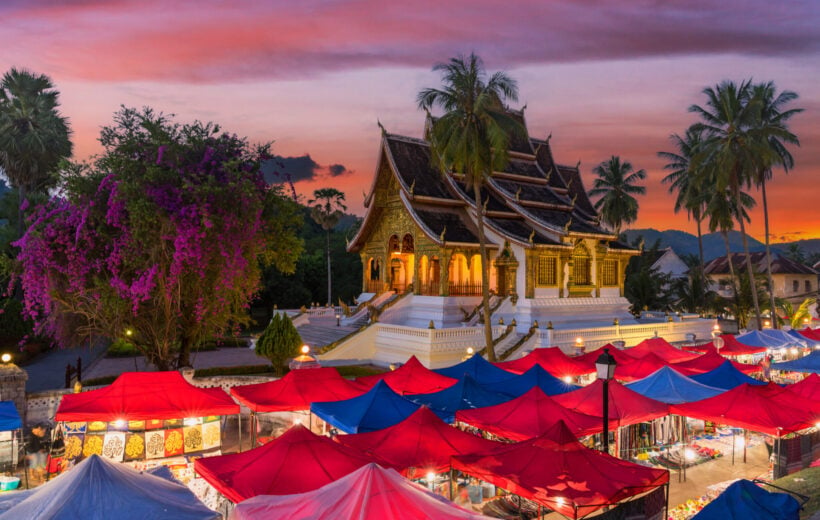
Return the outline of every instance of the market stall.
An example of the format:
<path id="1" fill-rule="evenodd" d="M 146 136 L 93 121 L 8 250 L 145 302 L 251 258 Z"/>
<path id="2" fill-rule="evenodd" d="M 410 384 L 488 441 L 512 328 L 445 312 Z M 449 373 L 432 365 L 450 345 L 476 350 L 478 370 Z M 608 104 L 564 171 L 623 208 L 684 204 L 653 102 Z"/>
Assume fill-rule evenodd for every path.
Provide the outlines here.
<path id="1" fill-rule="evenodd" d="M 721 355 L 715 349 L 693 359 L 685 362 L 670 364 L 670 366 L 680 373 L 689 377 L 699 374 L 705 373 L 719 367 L 728 361 L 735 369 L 747 375 L 762 371 L 761 367 L 758 365 L 739 363 L 735 361 L 731 361 Z"/>
<path id="2" fill-rule="evenodd" d="M 510 372 L 521 374 L 529 370 L 537 364 L 554 376 L 562 379 L 573 378 L 594 373 L 595 369 L 580 361 L 576 358 L 569 357 L 558 347 L 549 347 L 547 348 L 537 348 L 519 359 L 495 363 L 496 366 Z"/>
<path id="3" fill-rule="evenodd" d="M 633 357 L 640 358 L 650 354 L 657 356 L 668 363 L 674 363 L 686 361 L 696 358 L 697 354 L 676 348 L 663 338 L 657 337 L 644 340 L 633 347 L 624 350 L 625 353 Z"/>
<path id="4" fill-rule="evenodd" d="M 427 490 L 403 478 L 392 469 L 385 469 L 375 464 L 369 464 L 342 478 L 313 491 L 296 495 L 278 496 L 258 496 L 238 504 L 230 517 L 231 520 L 304 519 L 327 520 L 345 518 L 354 518 L 362 520 L 396 520 L 410 518 L 423 518 L 448 520 L 463 519 L 485 519 L 489 518 L 444 501 Z"/>
<path id="5" fill-rule="evenodd" d="M 202 504 L 187 487 L 175 481 L 145 472 L 140 472 L 97 455 L 91 455 L 80 463 L 70 472 L 62 475 L 32 490 L 21 492 L 19 497 L 10 496 L 15 503 L 0 515 L 1 520 L 77 518 L 88 520 L 143 520 L 151 518 L 173 518 L 177 520 L 218 520 L 221 515 Z"/>
<path id="6" fill-rule="evenodd" d="M 768 383 L 755 379 L 745 374 L 736 368 L 734 362 L 725 359 L 722 364 L 707 372 L 693 375 L 690 378 L 699 383 L 710 386 L 727 390 L 732 389 L 743 384 L 756 385 L 762 386 Z"/>
<path id="7" fill-rule="evenodd" d="M 187 481 L 192 475 L 190 463 L 192 457 L 218 455 L 222 447 L 222 417 L 239 413 L 240 407 L 221 388 L 200 388 L 188 383 L 179 372 L 133 372 L 121 374 L 110 386 L 81 393 L 63 395 L 54 419 L 62 424 L 65 447 L 65 459 L 68 464 L 74 464 L 92 455 L 99 455 L 115 462 L 126 462 L 139 469 L 160 465 L 171 465 L 180 480 Z"/>
<path id="8" fill-rule="evenodd" d="M 383 381 L 379 381 L 371 390 L 359 396 L 342 401 L 320 402 L 312 403 L 310 409 L 312 413 L 333 427 L 345 433 L 359 433 L 378 430 L 398 423 L 409 416 L 418 409 L 420 405 L 396 393 Z"/>
<path id="9" fill-rule="evenodd" d="M 576 439 L 575 435 L 562 421 L 538 438 L 500 447 L 489 453 L 453 457 L 453 468 L 495 485 L 510 492 L 532 500 L 571 519 L 579 519 L 608 506 L 614 506 L 629 498 L 661 488 L 669 483 L 669 471 L 646 467 L 624 461 L 585 447 Z M 648 518 L 663 512 L 666 505 L 664 500 L 660 504 L 646 504 L 647 510 L 642 513 Z"/>
<path id="10" fill-rule="evenodd" d="M 507 402 L 494 406 L 472 410 L 465 410 L 455 413 L 458 421 L 503 438 L 517 441 L 529 439 L 542 435 L 559 421 L 563 421 L 576 437 L 580 437 L 604 431 L 602 418 L 564 408 L 539 388 L 535 387 L 521 396 Z M 611 421 L 611 427 L 617 427 L 617 422 Z"/>
<path id="11" fill-rule="evenodd" d="M 4 477 L 9 477 L 9 487 L 13 481 L 16 484 L 20 483 L 13 474 L 18 465 L 19 459 L 22 449 L 23 444 L 22 433 L 22 421 L 15 405 L 13 401 L 2 401 L 0 404 L 0 470 Z"/>
<path id="12" fill-rule="evenodd" d="M 624 382 L 636 381 L 645 377 L 668 365 L 666 361 L 652 353 L 648 353 L 638 358 L 634 358 L 616 366 L 614 375 L 615 379 Z"/>
<path id="13" fill-rule="evenodd" d="M 742 518 L 746 520 L 798 520 L 801 505 L 796 498 L 786 493 L 772 492 L 762 488 L 752 481 L 741 479 L 732 484 L 714 500 L 708 504 L 691 519 L 694 520 L 724 520 L 736 518 Z"/>
<path id="14" fill-rule="evenodd" d="M 796 394 L 808 399 L 820 402 L 820 375 L 813 373 L 798 382 L 788 386 L 789 390 Z"/>
<path id="15" fill-rule="evenodd" d="M 428 393 L 436 392 L 448 388 L 456 383 L 458 379 L 439 374 L 425 367 L 415 356 L 411 356 L 408 361 L 396 369 L 388 372 L 355 378 L 355 383 L 361 386 L 365 390 L 372 388 L 379 381 L 385 381 L 390 388 L 401 395 Z M 327 401 L 331 399 L 317 399 L 314 401 Z"/>
<path id="16" fill-rule="evenodd" d="M 455 421 L 455 415 L 457 411 L 462 410 L 479 408 L 496 405 L 511 399 L 509 395 L 485 388 L 468 375 L 464 375 L 456 384 L 434 393 L 417 394 L 405 396 L 410 400 L 420 405 L 426 406 L 441 418 L 444 422 L 451 423 Z"/>
<path id="17" fill-rule="evenodd" d="M 676 404 L 700 400 L 717 395 L 725 391 L 724 389 L 707 386 L 683 375 L 668 366 L 665 366 L 645 378 L 626 384 L 627 388 L 651 399 L 669 404 Z"/>
<path id="18" fill-rule="evenodd" d="M 548 395 L 557 395 L 578 389 L 580 387 L 558 378 L 547 371 L 540 365 L 536 364 L 522 374 L 518 375 L 514 375 L 509 379 L 494 383 L 483 385 L 485 388 L 514 397 L 518 397 L 535 387 L 539 388 Z"/>
<path id="19" fill-rule="evenodd" d="M 335 440 L 345 445 L 374 456 L 385 465 L 393 468 L 409 478 L 421 478 L 430 473 L 440 473 L 450 470 L 450 456 L 488 451 L 498 447 L 500 443 L 467 433 L 446 424 L 435 414 L 426 407 L 422 407 L 403 421 L 390 427 L 374 432 L 336 436 Z"/>
<path id="20" fill-rule="evenodd" d="M 508 379 L 511 373 L 494 365 L 483 358 L 480 354 L 476 353 L 465 361 L 449 367 L 434 370 L 435 373 L 456 379 L 461 379 L 463 376 L 468 375 L 483 385 L 495 383 Z"/>
<path id="21" fill-rule="evenodd" d="M 325 437 L 314 434 L 301 425 L 296 425 L 280 437 L 264 445 L 245 452 L 195 460 L 195 471 L 231 502 L 237 503 L 258 495 L 287 495 L 315 490 L 348 474 L 373 461 L 371 457 Z"/>
<path id="22" fill-rule="evenodd" d="M 820 350 L 815 350 L 806 356 L 794 360 L 773 364 L 771 367 L 772 370 L 776 370 L 798 372 L 820 374 Z"/>

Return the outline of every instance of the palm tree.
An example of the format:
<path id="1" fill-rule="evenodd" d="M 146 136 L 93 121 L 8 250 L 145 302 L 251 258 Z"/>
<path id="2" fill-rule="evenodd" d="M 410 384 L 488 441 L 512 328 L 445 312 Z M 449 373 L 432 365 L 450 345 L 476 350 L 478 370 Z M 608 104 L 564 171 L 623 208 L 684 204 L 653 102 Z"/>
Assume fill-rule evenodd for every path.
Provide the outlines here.
<path id="1" fill-rule="evenodd" d="M 347 208 L 344 203 L 346 194 L 334 188 L 323 188 L 314 191 L 314 198 L 308 201 L 311 206 L 311 216 L 315 222 L 321 226 L 326 232 L 327 283 L 327 305 L 331 307 L 332 301 L 331 286 L 332 288 L 331 269 L 330 240 L 330 232 L 344 215 Z"/>
<path id="2" fill-rule="evenodd" d="M 694 128 L 705 133 L 706 139 L 696 161 L 696 166 L 711 170 L 715 188 L 719 193 L 728 188 L 736 203 L 736 207 L 741 207 L 740 194 L 743 187 L 750 185 L 760 168 L 772 164 L 776 158 L 769 145 L 770 137 L 781 135 L 776 129 L 760 123 L 761 102 L 751 96 L 751 83 L 746 81 L 738 85 L 730 81 L 725 81 L 714 87 L 708 87 L 702 91 L 707 97 L 705 108 L 698 105 L 691 105 L 689 110 L 699 115 L 703 122 L 694 124 Z M 758 328 L 761 328 L 761 316 L 744 219 L 740 217 L 739 221 L 745 256 L 751 295 Z"/>
<path id="3" fill-rule="evenodd" d="M 798 98 L 797 93 L 790 91 L 784 91 L 776 95 L 776 88 L 773 82 L 768 82 L 753 86 L 752 95 L 761 102 L 761 126 L 779 126 L 786 132 L 779 136 L 773 134 L 769 139 L 769 146 L 774 150 L 777 159 L 776 163 L 782 166 L 786 174 L 794 165 L 794 159 L 785 144 L 793 144 L 799 146 L 799 139 L 793 134 L 788 132 L 787 123 L 792 116 L 803 111 L 803 109 L 795 109 L 783 110 L 786 104 Z M 772 178 L 772 167 L 762 167 L 757 173 L 755 183 L 760 187 L 763 206 L 768 287 L 769 287 L 770 308 L 776 308 L 771 267 L 770 241 L 768 207 L 766 188 L 766 182 Z M 779 328 L 779 321 L 775 319 L 772 321 L 775 328 Z"/>
<path id="4" fill-rule="evenodd" d="M 696 221 L 699 252 L 699 267 L 702 274 L 705 265 L 701 225 L 704 218 L 705 196 L 697 181 L 699 174 L 692 166 L 693 159 L 698 152 L 702 142 L 702 132 L 689 127 L 683 137 L 675 133 L 670 137 L 678 151 L 674 152 L 658 152 L 658 156 L 668 161 L 663 169 L 672 171 L 661 182 L 670 184 L 669 193 L 678 192 L 673 211 L 677 214 L 681 209 L 685 209 L 688 215 Z M 702 281 L 703 276 L 697 278 Z"/>
<path id="5" fill-rule="evenodd" d="M 599 177 L 594 180 L 593 187 L 589 192 L 590 197 L 602 196 L 594 204 L 595 209 L 599 211 L 602 220 L 613 228 L 615 234 L 619 236 L 622 224 L 628 224 L 633 222 L 637 219 L 638 209 L 638 203 L 633 195 L 645 195 L 645 187 L 636 185 L 637 181 L 646 179 L 646 173 L 643 169 L 635 171 L 630 162 L 621 160 L 618 156 L 613 156 L 607 161 L 602 162 L 592 170 Z"/>
<path id="6" fill-rule="evenodd" d="M 442 116 L 434 120 L 428 137 L 431 145 L 431 161 L 445 176 L 454 173 L 464 175 L 465 184 L 473 189 L 482 269 L 482 301 L 487 359 L 495 361 L 489 303 L 489 265 L 484 228 L 484 212 L 481 194 L 482 187 L 493 171 L 501 171 L 508 163 L 508 149 L 511 136 L 526 134 L 520 122 L 510 116 L 504 105 L 504 100 L 517 101 L 518 89 L 515 81 L 502 72 L 497 72 L 488 78 L 482 60 L 472 52 L 468 57 L 459 56 L 435 65 L 432 70 L 442 72 L 443 89 L 425 88 L 419 92 L 417 97 L 418 107 L 428 112 L 434 107 L 440 107 L 445 112 Z"/>
<path id="7" fill-rule="evenodd" d="M 20 205 L 17 234 L 22 235 L 23 223 L 22 213 L 23 203 L 28 193 L 34 191 L 43 191 L 54 185 L 55 181 L 53 174 L 61 160 L 70 156 L 72 152 L 72 146 L 67 118 L 62 117 L 58 111 L 58 93 L 47 76 L 12 68 L 0 79 L 0 170 L 4 171 L 12 187 L 17 188 Z"/>

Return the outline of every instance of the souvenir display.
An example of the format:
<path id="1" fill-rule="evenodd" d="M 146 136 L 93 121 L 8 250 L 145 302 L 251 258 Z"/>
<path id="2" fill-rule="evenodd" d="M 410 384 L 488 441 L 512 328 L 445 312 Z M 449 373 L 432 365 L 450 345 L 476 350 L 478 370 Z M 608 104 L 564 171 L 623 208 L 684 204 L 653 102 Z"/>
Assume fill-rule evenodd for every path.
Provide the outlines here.
<path id="1" fill-rule="evenodd" d="M 195 425 L 193 426 L 186 427 L 183 429 L 184 443 L 184 452 L 187 453 L 203 451 L 203 444 L 202 425 Z"/>
<path id="2" fill-rule="evenodd" d="M 220 424 L 219 420 L 214 422 L 207 422 L 202 425 L 202 450 L 208 450 L 220 447 L 221 439 Z"/>
<path id="3" fill-rule="evenodd" d="M 163 431 L 155 431 L 146 433 L 145 439 L 146 451 L 146 458 L 153 459 L 163 458 L 165 455 L 165 437 Z"/>
<path id="4" fill-rule="evenodd" d="M 144 459 L 145 455 L 145 437 L 143 433 L 130 433 L 126 435 L 124 460 L 128 461 Z"/>
<path id="5" fill-rule="evenodd" d="M 83 447 L 83 457 L 88 457 L 95 454 L 98 455 L 102 455 L 102 453 L 104 442 L 104 435 L 96 434 L 87 434 L 85 437 Z"/>
<path id="6" fill-rule="evenodd" d="M 125 434 L 121 432 L 112 432 L 106 434 L 104 437 L 104 443 L 102 452 L 102 456 L 116 462 L 123 462 L 125 443 Z"/>
<path id="7" fill-rule="evenodd" d="M 183 449 L 184 445 L 183 438 L 183 431 L 180 427 L 176 429 L 165 430 L 164 447 L 164 457 L 171 457 L 183 454 Z"/>

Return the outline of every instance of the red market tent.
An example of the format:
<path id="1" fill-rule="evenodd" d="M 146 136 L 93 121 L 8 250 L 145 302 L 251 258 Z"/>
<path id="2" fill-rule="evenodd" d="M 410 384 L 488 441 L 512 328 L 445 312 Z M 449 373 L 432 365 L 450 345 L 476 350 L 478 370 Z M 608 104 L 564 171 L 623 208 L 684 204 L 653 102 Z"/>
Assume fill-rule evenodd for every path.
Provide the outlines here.
<path id="1" fill-rule="evenodd" d="M 696 345 L 688 345 L 683 347 L 685 350 L 690 351 L 697 353 L 703 354 L 710 353 L 717 353 L 717 350 L 714 345 L 712 341 Z"/>
<path id="2" fill-rule="evenodd" d="M 311 402 L 344 400 L 361 395 L 365 391 L 353 382 L 342 377 L 335 368 L 329 367 L 289 371 L 282 379 L 263 383 L 233 387 L 230 392 L 235 398 L 254 412 L 272 412 L 309 410 Z"/>
<path id="3" fill-rule="evenodd" d="M 549 431 L 537 438 L 502 447 L 488 453 L 453 457 L 453 468 L 496 485 L 511 492 L 535 501 L 569 518 L 578 519 L 606 506 L 615 504 L 668 483 L 670 474 L 667 470 L 651 468 L 624 461 L 583 446 L 563 423 L 559 422 Z"/>
<path id="4" fill-rule="evenodd" d="M 450 469 L 450 456 L 488 451 L 498 447 L 500 443 L 467 433 L 446 424 L 434 413 L 426 407 L 421 407 L 404 421 L 379 431 L 357 434 L 336 436 L 336 441 L 378 458 L 383 463 L 412 478 L 417 478 L 429 472 L 440 473 Z"/>
<path id="5" fill-rule="evenodd" d="M 718 350 L 719 354 L 726 357 L 731 357 L 743 355 L 749 355 L 764 352 L 768 349 L 762 346 L 754 346 L 745 344 L 738 341 L 734 335 L 728 334 L 724 334 L 720 336 L 724 341 L 724 346 Z"/>
<path id="6" fill-rule="evenodd" d="M 618 364 L 624 364 L 633 360 L 634 358 L 623 351 L 610 344 L 607 344 L 595 350 L 574 358 L 572 358 L 582 363 L 589 368 L 589 373 L 594 373 L 596 369 L 595 363 L 599 356 L 603 353 L 605 348 L 608 349 L 609 354 L 613 356 Z"/>
<path id="7" fill-rule="evenodd" d="M 608 390 L 609 414 L 609 419 L 616 422 L 618 427 L 649 421 L 669 414 L 669 406 L 664 403 L 645 397 L 615 381 L 610 381 Z M 603 417 L 603 381 L 599 379 L 591 384 L 578 390 L 552 397 L 557 403 L 572 410 L 599 417 Z"/>
<path id="8" fill-rule="evenodd" d="M 757 386 L 745 383 L 737 387 L 711 398 L 684 404 L 672 405 L 670 410 L 674 414 L 750 430 L 776 436 L 780 436 L 814 426 L 820 419 L 820 404 L 801 398 L 790 391 L 772 383 L 768 385 Z"/>
<path id="9" fill-rule="evenodd" d="M 238 504 L 230 516 L 230 520 L 266 520 L 275 518 L 281 520 L 325 520 L 348 519 L 369 520 L 395 520 L 412 518 L 452 520 L 459 519 L 487 519 L 488 517 L 463 509 L 435 495 L 422 487 L 403 478 L 392 469 L 384 469 L 374 463 L 363 467 L 348 475 L 317 490 L 305 493 L 285 496 L 258 496 Z"/>
<path id="10" fill-rule="evenodd" d="M 547 395 L 538 387 L 534 388 L 516 399 L 498 405 L 477 409 L 457 411 L 456 416 L 457 420 L 507 439 L 519 441 L 533 438 L 543 434 L 551 428 L 559 421 L 563 421 L 576 437 L 598 433 L 603 430 L 602 418 L 589 415 L 568 409 L 555 402 L 554 398 Z"/>
<path id="11" fill-rule="evenodd" d="M 432 393 L 451 387 L 456 383 L 456 379 L 439 374 L 425 367 L 416 357 L 412 356 L 405 364 L 393 371 L 356 378 L 355 382 L 362 386 L 363 390 L 368 390 L 382 379 L 392 390 L 401 395 Z"/>
<path id="12" fill-rule="evenodd" d="M 644 340 L 634 347 L 626 349 L 622 352 L 637 358 L 641 358 L 651 353 L 669 363 L 673 363 L 685 361 L 695 358 L 697 354 L 676 348 L 664 339 L 659 337 Z"/>
<path id="13" fill-rule="evenodd" d="M 373 461 L 371 457 L 337 443 L 326 437 L 316 435 L 301 425 L 296 425 L 278 438 L 260 447 L 241 453 L 195 459 L 195 471 L 233 503 L 237 503 L 258 495 L 285 495 L 312 491 L 338 479 Z"/>
<path id="14" fill-rule="evenodd" d="M 187 382 L 179 372 L 127 372 L 122 374 L 109 386 L 76 394 L 67 394 L 63 396 L 55 416 L 55 421 L 99 421 L 173 419 L 238 414 L 241 408 L 220 388 L 199 388 Z"/>
<path id="15" fill-rule="evenodd" d="M 522 374 L 537 364 L 549 373 L 558 378 L 572 377 L 594 373 L 595 369 L 577 358 L 569 357 L 559 347 L 550 347 L 548 348 L 537 348 L 525 356 L 515 360 L 496 363 L 494 364 L 500 368 L 518 374 Z"/>
<path id="16" fill-rule="evenodd" d="M 711 371 L 723 364 L 727 359 L 721 355 L 714 351 L 702 355 L 689 361 L 671 364 L 669 366 L 683 375 L 689 376 L 706 373 Z M 761 366 L 747 364 L 731 361 L 732 366 L 747 375 L 761 371 Z"/>
<path id="17" fill-rule="evenodd" d="M 639 358 L 635 358 L 625 363 L 620 363 L 616 365 L 614 377 L 618 380 L 629 382 L 644 378 L 654 373 L 668 364 L 665 360 L 652 353 L 648 353 Z"/>
<path id="18" fill-rule="evenodd" d="M 802 380 L 787 387 L 791 392 L 816 402 L 820 402 L 820 375 L 813 373 Z"/>
<path id="19" fill-rule="evenodd" d="M 809 327 L 805 327 L 805 328 L 797 331 L 805 337 L 816 341 L 820 341 L 820 328 L 816 329 L 813 329 Z"/>

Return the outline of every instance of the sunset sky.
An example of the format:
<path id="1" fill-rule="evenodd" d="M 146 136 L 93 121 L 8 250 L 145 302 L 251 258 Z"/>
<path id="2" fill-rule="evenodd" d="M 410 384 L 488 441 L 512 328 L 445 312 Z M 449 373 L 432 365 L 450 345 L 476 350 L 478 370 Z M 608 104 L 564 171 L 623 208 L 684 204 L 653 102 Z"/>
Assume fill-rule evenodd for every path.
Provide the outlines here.
<path id="1" fill-rule="evenodd" d="M 672 212 L 673 198 L 659 181 L 665 174 L 655 152 L 670 149 L 668 135 L 683 132 L 695 119 L 686 108 L 706 102 L 701 90 L 725 79 L 770 81 L 801 96 L 793 106 L 806 109 L 790 125 L 802 142 L 794 152 L 797 167 L 787 175 L 777 171 L 769 193 L 774 241 L 820 238 L 820 2 L 813 0 L 676 0 L 664 1 L 634 0 L 434 1 L 336 0 L 244 1 L 204 0 L 174 3 L 168 0 L 3 0 L 0 4 L 0 73 L 15 65 L 51 76 L 61 94 L 62 112 L 71 119 L 76 159 L 86 159 L 100 151 L 97 135 L 120 105 L 146 106 L 177 115 L 180 121 L 210 120 L 253 141 L 275 141 L 274 151 L 285 158 L 298 192 L 309 196 L 315 188 L 333 186 L 345 192 L 351 211 L 362 215 L 363 192 L 369 188 L 376 164 L 380 135 L 377 120 L 390 132 L 420 137 L 424 118 L 414 102 L 420 88 L 439 85 L 439 76 L 431 71 L 432 64 L 473 51 L 483 57 L 489 71 L 503 70 L 518 81 L 531 135 L 542 138 L 550 134 L 557 162 L 574 165 L 580 160 L 587 189 L 591 184 L 591 168 L 614 154 L 648 171 L 647 195 L 641 198 L 639 220 L 632 227 L 676 228 L 694 232 L 694 224 Z M 751 233 L 762 240 L 762 212 L 754 212 Z"/>

